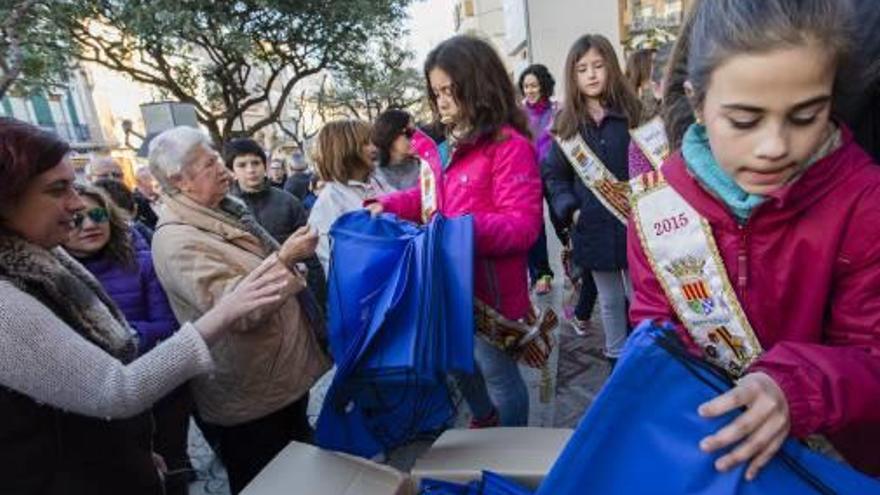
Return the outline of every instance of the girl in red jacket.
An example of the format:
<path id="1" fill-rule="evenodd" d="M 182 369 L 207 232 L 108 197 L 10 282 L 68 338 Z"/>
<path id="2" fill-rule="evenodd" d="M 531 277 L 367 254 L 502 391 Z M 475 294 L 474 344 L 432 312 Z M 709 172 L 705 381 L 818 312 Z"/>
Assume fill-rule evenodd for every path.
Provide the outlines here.
<path id="1" fill-rule="evenodd" d="M 880 249 L 880 168 L 854 143 L 850 131 L 831 117 L 849 41 L 847 4 L 836 0 L 716 0 L 697 2 L 682 33 L 672 65 L 666 105 L 679 105 L 685 93 L 695 122 L 683 134 L 681 149 L 664 163 L 660 174 L 649 173 L 633 181 L 633 211 L 629 232 L 629 257 L 635 292 L 630 319 L 673 320 L 706 357 L 738 379 L 736 388 L 700 406 L 699 413 L 708 418 L 743 409 L 734 421 L 699 443 L 704 451 L 717 456 L 716 467 L 722 471 L 747 462 L 746 478 L 754 478 L 789 434 L 832 448 L 857 469 L 880 476 Z"/>
<path id="2" fill-rule="evenodd" d="M 528 328 L 537 324 L 529 298 L 527 276 L 527 254 L 542 228 L 542 193 L 538 167 L 525 116 L 518 107 L 512 83 L 499 57 L 489 44 L 474 37 L 456 36 L 440 44 L 428 56 L 424 67 L 433 116 L 446 127 L 446 140 L 440 147 L 422 133 L 415 134 L 413 144 L 423 162 L 420 184 L 415 188 L 383 197 L 368 207 L 375 212 L 384 210 L 413 221 L 427 221 L 436 211 L 446 216 L 473 215 L 475 243 L 475 316 L 480 338 L 476 339 L 475 358 L 498 410 L 502 426 L 527 425 L 529 404 L 527 389 L 514 358 L 496 345 L 505 341 L 498 329 Z M 464 391 L 479 426 L 497 424 L 499 418 L 480 414 L 481 407 Z"/>

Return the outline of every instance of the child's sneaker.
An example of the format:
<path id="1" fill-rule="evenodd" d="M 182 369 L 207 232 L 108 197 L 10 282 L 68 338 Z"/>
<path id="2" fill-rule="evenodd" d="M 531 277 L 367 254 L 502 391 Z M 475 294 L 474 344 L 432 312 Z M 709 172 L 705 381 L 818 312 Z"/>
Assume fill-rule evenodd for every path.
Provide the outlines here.
<path id="1" fill-rule="evenodd" d="M 590 327 L 590 319 L 582 320 L 574 316 L 571 319 L 573 329 L 577 335 L 581 336 L 585 336 Z"/>
<path id="2" fill-rule="evenodd" d="M 496 409 L 493 409 L 492 413 L 484 418 L 472 418 L 469 425 L 469 429 L 478 429 L 495 427 L 499 426 L 500 422 L 500 418 Z"/>

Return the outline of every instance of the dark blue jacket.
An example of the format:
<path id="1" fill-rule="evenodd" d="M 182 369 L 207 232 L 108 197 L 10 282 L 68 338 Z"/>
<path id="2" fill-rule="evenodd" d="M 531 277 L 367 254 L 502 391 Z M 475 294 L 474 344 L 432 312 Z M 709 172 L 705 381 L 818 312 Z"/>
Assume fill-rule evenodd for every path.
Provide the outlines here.
<path id="1" fill-rule="evenodd" d="M 549 203 L 555 214 L 567 227 L 570 223 L 574 211 L 580 209 L 579 221 L 571 230 L 574 262 L 585 269 L 597 271 L 608 271 L 626 268 L 626 226 L 612 215 L 583 183 L 574 170 L 559 146 L 555 143 L 543 162 L 542 172 Z M 630 139 L 626 117 L 610 110 L 599 126 L 588 124 L 581 126 L 580 133 L 587 144 L 617 179 L 628 180 L 628 148 Z"/>
<path id="2" fill-rule="evenodd" d="M 173 334 L 179 326 L 154 270 L 150 248 L 141 235 L 132 229 L 131 233 L 134 243 L 136 266 L 127 268 L 112 260 L 103 253 L 80 261 L 97 279 L 122 312 L 128 322 L 138 335 L 138 350 L 140 355 L 146 353 L 158 343 Z"/>
<path id="3" fill-rule="evenodd" d="M 244 192 L 237 183 L 233 185 L 230 192 L 245 202 L 257 221 L 279 244 L 283 244 L 291 234 L 301 227 L 307 224 L 308 212 L 299 199 L 287 192 L 268 186 L 268 180 L 261 190 L 254 192 Z M 317 256 L 313 255 L 304 262 L 308 269 L 307 280 L 308 285 L 323 308 L 326 303 L 327 284 L 323 269 Z M 298 176 L 294 175 L 288 181 Z"/>

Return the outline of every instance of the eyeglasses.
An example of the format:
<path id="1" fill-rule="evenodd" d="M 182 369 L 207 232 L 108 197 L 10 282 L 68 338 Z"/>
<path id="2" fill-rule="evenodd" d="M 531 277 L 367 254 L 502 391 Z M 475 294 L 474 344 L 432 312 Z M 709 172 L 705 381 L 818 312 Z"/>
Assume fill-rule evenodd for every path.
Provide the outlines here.
<path id="1" fill-rule="evenodd" d="M 95 207 L 83 213 L 77 213 L 74 217 L 73 223 L 77 229 L 81 229 L 87 216 L 94 224 L 102 224 L 109 221 L 109 214 L 106 208 L 100 207 Z"/>
<path id="2" fill-rule="evenodd" d="M 406 128 L 401 131 L 400 135 L 406 136 L 409 139 L 411 139 L 415 133 L 415 129 L 411 128 Z"/>

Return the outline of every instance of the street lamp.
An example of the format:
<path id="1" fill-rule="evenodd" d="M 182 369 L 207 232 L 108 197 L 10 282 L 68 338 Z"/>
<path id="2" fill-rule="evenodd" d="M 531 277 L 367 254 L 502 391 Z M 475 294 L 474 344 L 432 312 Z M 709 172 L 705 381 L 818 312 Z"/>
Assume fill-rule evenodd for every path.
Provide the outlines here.
<path id="1" fill-rule="evenodd" d="M 138 150 L 130 144 L 130 135 L 132 134 L 137 137 L 143 141 L 146 138 L 142 135 L 133 130 L 133 126 L 132 121 L 128 119 L 124 119 L 122 122 L 122 128 L 125 134 L 125 146 L 134 150 Z"/>

